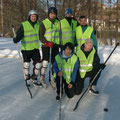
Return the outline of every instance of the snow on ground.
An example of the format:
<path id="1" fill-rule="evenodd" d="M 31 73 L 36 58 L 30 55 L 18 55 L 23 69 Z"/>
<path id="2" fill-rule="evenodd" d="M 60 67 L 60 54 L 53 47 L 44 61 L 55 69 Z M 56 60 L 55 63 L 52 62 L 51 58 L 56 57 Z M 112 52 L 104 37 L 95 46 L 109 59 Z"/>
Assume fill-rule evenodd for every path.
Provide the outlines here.
<path id="1" fill-rule="evenodd" d="M 48 79 L 48 74 L 46 74 L 46 80 L 48 85 L 47 89 L 35 87 L 31 87 L 31 91 L 33 95 L 33 99 L 31 99 L 29 94 L 25 86 L 22 70 L 20 64 L 17 52 L 16 47 L 17 46 L 12 43 L 12 39 L 8 38 L 0 38 L 0 120 L 58 120 L 59 116 L 59 104 L 60 103 L 55 100 L 56 94 L 55 90 L 54 90 L 50 87 L 47 77 Z M 100 92 L 100 96 L 94 96 L 88 93 L 85 97 L 80 103 L 77 110 L 73 112 L 73 108 L 74 108 L 76 102 L 80 96 L 76 96 L 71 99 L 69 99 L 64 95 L 63 94 L 62 103 L 62 120 L 111 120 L 116 119 L 114 120 L 119 120 L 120 102 L 119 104 L 120 96 L 119 92 L 120 90 L 120 75 L 119 70 L 120 62 L 120 47 L 118 47 L 113 54 L 107 63 L 107 67 L 105 69 L 102 73 L 97 86 Z M 98 52 L 101 59 L 101 62 L 104 62 L 107 58 L 111 51 L 113 50 L 114 46 L 100 46 Z M 86 79 L 85 87 L 87 87 L 88 83 L 88 79 Z M 104 112 L 103 110 L 104 108 L 108 108 L 108 112 Z M 19 50 L 20 48 L 20 43 L 19 45 Z M 32 65 L 31 63 L 31 67 L 32 69 Z"/>

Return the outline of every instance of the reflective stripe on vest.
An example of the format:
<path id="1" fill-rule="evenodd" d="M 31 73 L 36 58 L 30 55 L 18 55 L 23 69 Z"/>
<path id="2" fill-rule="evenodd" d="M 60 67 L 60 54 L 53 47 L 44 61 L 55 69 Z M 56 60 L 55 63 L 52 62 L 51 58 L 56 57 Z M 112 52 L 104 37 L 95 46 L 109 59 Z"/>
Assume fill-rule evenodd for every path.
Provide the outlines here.
<path id="1" fill-rule="evenodd" d="M 26 35 L 23 37 L 29 37 L 38 36 L 38 34 L 33 34 L 35 35 Z"/>
<path id="2" fill-rule="evenodd" d="M 26 22 L 22 22 L 23 27 L 24 31 L 24 36 L 22 40 L 21 41 L 21 50 L 28 50 L 39 49 L 39 33 L 40 23 L 38 22 L 34 25 L 34 29 L 32 26 L 29 22 L 30 21 L 24 21 Z"/>
<path id="3" fill-rule="evenodd" d="M 52 32 L 52 42 L 58 44 L 59 44 L 59 22 L 56 18 L 55 21 L 53 25 Z M 51 40 L 51 25 L 52 23 L 47 17 L 44 21 L 43 19 L 43 23 L 44 25 L 46 30 L 45 33 L 44 38 L 45 36 L 46 40 L 50 42 Z"/>
<path id="4" fill-rule="evenodd" d="M 93 31 L 93 28 L 91 27 L 87 27 L 87 28 L 84 32 L 83 34 L 82 29 L 81 25 L 80 27 L 79 25 L 76 29 L 76 36 L 78 47 L 77 45 L 77 50 L 79 50 L 81 45 L 85 43 L 85 40 L 91 38 L 91 35 Z"/>
<path id="5" fill-rule="evenodd" d="M 86 57 L 82 50 L 81 49 L 77 51 L 77 55 L 79 59 L 80 63 L 80 65 L 79 69 L 81 78 L 84 78 L 86 74 L 86 72 L 88 72 L 92 70 L 93 68 L 93 64 L 92 66 L 93 63 L 95 51 L 94 47 L 87 58 Z"/>
<path id="6" fill-rule="evenodd" d="M 62 37 L 62 41 L 63 45 L 69 42 L 72 42 L 70 43 L 74 44 L 75 36 L 75 34 L 77 23 L 78 22 L 72 19 L 71 24 L 71 26 L 66 19 L 64 19 L 60 21 L 61 23 Z M 73 26 L 73 31 L 72 28 L 72 24 Z"/>
<path id="7" fill-rule="evenodd" d="M 31 43 L 36 43 L 34 42 L 38 43 L 39 41 L 40 40 L 35 40 L 33 41 L 21 41 L 21 43 L 26 43 L 24 44 Z"/>
<path id="8" fill-rule="evenodd" d="M 66 81 L 66 82 L 68 85 L 71 81 L 71 77 L 74 67 L 75 64 L 77 60 L 77 56 L 73 54 L 67 61 L 67 63 L 65 59 L 62 59 L 62 67 L 63 77 Z M 59 70 L 61 69 L 61 59 L 60 55 L 58 55 L 55 57 Z"/>

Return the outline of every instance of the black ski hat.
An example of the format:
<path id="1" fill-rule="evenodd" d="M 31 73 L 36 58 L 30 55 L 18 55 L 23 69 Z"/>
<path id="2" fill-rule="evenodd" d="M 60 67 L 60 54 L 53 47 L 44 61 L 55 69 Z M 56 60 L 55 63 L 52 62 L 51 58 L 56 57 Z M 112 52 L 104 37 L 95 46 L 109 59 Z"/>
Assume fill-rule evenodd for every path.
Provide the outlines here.
<path id="1" fill-rule="evenodd" d="M 50 13 L 55 13 L 57 16 L 57 9 L 54 7 L 50 7 L 48 10 L 48 16 L 49 14 Z"/>
<path id="2" fill-rule="evenodd" d="M 69 42 L 65 44 L 64 47 L 64 51 L 67 47 L 70 48 L 70 51 L 71 49 L 73 53 L 74 48 L 73 44 Z"/>

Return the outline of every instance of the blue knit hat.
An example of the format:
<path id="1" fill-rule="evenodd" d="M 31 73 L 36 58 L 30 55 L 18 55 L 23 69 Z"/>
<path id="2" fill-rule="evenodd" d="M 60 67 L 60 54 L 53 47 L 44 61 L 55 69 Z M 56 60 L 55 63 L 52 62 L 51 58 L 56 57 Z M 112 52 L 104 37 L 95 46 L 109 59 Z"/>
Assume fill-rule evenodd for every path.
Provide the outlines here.
<path id="1" fill-rule="evenodd" d="M 65 14 L 66 15 L 69 13 L 73 14 L 72 13 L 72 9 L 71 8 L 67 8 L 69 9 L 66 9 Z"/>

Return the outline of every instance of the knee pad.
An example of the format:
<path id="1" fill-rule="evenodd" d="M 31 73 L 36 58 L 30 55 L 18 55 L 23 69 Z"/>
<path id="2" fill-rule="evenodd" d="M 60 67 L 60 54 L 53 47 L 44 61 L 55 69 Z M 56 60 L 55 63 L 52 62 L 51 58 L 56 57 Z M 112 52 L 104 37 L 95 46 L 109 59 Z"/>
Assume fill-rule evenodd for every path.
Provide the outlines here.
<path id="1" fill-rule="evenodd" d="M 35 66 L 36 69 L 40 70 L 41 66 L 41 63 L 36 63 Z"/>
<path id="2" fill-rule="evenodd" d="M 44 61 L 42 62 L 41 75 L 44 76 L 45 75 L 45 71 L 46 71 L 48 65 L 48 61 Z"/>
<path id="3" fill-rule="evenodd" d="M 37 77 L 38 75 L 41 67 L 41 63 L 36 63 L 34 66 L 34 72 Z"/>
<path id="4" fill-rule="evenodd" d="M 23 65 L 24 73 L 25 75 L 29 75 L 30 63 L 28 62 L 24 62 Z"/>

